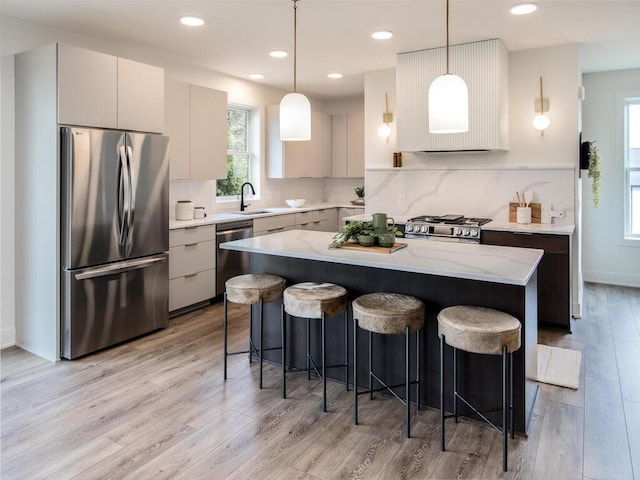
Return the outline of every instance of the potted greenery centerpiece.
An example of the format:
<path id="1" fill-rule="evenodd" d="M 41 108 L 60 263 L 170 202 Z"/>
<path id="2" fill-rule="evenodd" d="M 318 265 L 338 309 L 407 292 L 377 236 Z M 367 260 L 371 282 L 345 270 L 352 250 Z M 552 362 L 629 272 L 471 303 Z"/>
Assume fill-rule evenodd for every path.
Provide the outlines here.
<path id="1" fill-rule="evenodd" d="M 353 241 L 358 242 L 358 235 L 367 236 L 375 235 L 373 229 L 371 222 L 354 221 L 350 221 L 341 228 L 339 232 L 334 235 L 329 248 L 338 248 L 345 243 L 349 241 Z M 367 239 L 362 240 L 366 243 Z"/>

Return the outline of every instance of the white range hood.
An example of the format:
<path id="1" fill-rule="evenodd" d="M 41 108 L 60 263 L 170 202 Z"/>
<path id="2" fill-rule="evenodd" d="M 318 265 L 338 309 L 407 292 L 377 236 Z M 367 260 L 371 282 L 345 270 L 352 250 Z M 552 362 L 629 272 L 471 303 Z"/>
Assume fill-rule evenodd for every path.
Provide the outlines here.
<path id="1" fill-rule="evenodd" d="M 434 79 L 445 72 L 445 47 L 397 54 L 397 129 L 398 147 L 399 151 L 427 152 L 508 150 L 508 52 L 500 38 L 484 41 L 450 46 L 450 71 L 464 79 L 469 89 L 469 128 L 468 132 L 449 134 L 429 134 L 428 115 L 428 94 L 429 86 Z"/>

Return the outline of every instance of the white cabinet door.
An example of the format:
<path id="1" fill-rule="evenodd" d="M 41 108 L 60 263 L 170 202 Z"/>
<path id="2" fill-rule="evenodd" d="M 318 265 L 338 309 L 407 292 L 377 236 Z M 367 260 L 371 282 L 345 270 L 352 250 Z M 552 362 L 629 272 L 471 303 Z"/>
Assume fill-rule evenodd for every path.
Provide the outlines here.
<path id="1" fill-rule="evenodd" d="M 165 127 L 164 132 L 169 138 L 170 179 L 190 179 L 190 110 L 189 103 L 190 93 L 189 84 L 172 80 L 167 78 L 165 81 Z"/>
<path id="2" fill-rule="evenodd" d="M 332 117 L 332 155 L 332 177 L 347 177 L 347 114 L 334 114 Z"/>
<path id="3" fill-rule="evenodd" d="M 117 96 L 118 88 L 117 84 L 118 70 L 117 57 L 67 45 L 58 44 L 58 123 L 63 124 L 107 128 L 117 128 L 118 107 Z"/>
<path id="4" fill-rule="evenodd" d="M 190 179 L 215 179 L 227 177 L 227 93 L 220 91 L 194 85 L 190 85 L 190 126 L 191 163 Z"/>
<path id="5" fill-rule="evenodd" d="M 331 139 L 332 151 L 332 177 L 364 177 L 364 113 L 358 112 L 347 114 L 336 114 L 332 115 L 332 135 Z"/>
<path id="6" fill-rule="evenodd" d="M 267 177 L 272 178 L 297 178 L 310 177 L 317 178 L 330 176 L 330 154 L 326 147 L 326 136 L 330 134 L 330 130 L 325 131 L 325 125 L 328 125 L 327 116 L 319 112 L 311 111 L 311 141 L 292 141 L 284 142 L 280 140 L 279 125 L 279 105 L 267 106 Z"/>
<path id="7" fill-rule="evenodd" d="M 118 110 L 118 129 L 162 133 L 164 129 L 164 69 L 150 65 L 118 57 L 118 98 L 117 102 Z"/>
<path id="8" fill-rule="evenodd" d="M 347 177 L 364 177 L 364 112 L 348 113 L 347 120 Z"/>

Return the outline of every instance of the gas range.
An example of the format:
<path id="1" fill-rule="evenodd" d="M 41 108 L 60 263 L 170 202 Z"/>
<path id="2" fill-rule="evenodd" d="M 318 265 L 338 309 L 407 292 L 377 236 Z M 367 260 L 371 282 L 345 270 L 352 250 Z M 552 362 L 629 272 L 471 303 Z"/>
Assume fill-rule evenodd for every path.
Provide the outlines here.
<path id="1" fill-rule="evenodd" d="M 481 226 L 491 221 L 491 219 L 483 218 L 469 218 L 462 215 L 454 214 L 448 214 L 443 216 L 431 215 L 425 215 L 412 218 L 407 221 L 405 225 L 405 238 L 415 238 L 461 242 L 470 243 L 480 243 L 480 238 Z"/>

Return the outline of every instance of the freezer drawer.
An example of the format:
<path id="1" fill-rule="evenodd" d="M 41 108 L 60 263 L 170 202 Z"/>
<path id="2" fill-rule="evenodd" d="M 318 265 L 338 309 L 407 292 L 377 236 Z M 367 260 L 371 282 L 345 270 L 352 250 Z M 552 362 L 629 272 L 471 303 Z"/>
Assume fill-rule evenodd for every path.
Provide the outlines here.
<path id="1" fill-rule="evenodd" d="M 166 326 L 168 322 L 168 263 L 166 254 L 85 269 L 62 272 L 63 290 L 61 339 L 62 358 L 72 359 L 118 343 Z"/>

